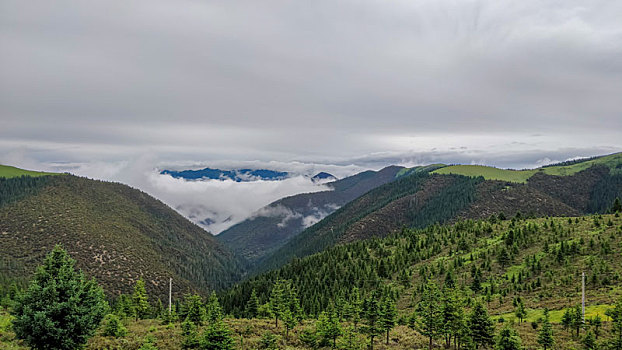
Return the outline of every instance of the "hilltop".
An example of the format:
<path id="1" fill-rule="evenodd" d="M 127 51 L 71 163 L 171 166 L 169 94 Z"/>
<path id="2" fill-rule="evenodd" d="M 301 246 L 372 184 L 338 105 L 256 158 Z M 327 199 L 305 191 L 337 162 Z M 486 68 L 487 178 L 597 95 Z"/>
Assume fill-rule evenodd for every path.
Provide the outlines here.
<path id="1" fill-rule="evenodd" d="M 22 176 L 29 176 L 33 177 L 51 175 L 58 175 L 58 173 L 42 172 L 26 170 L 11 166 L 3 165 L 0 164 L 0 178 L 10 178 Z"/>
<path id="2" fill-rule="evenodd" d="M 69 175 L 52 176 L 0 178 L 0 249 L 3 253 L 0 274 L 0 284 L 4 286 L 12 282 L 23 283 L 55 244 L 61 244 L 77 261 L 78 266 L 101 284 L 110 296 L 129 291 L 137 279 L 143 278 L 151 294 L 164 297 L 169 277 L 173 277 L 177 293 L 195 291 L 206 293 L 210 290 L 223 288 L 238 280 L 243 267 L 240 261 L 225 247 L 214 239 L 212 235 L 186 219 L 163 203 L 144 193 L 123 184 L 93 180 Z"/>

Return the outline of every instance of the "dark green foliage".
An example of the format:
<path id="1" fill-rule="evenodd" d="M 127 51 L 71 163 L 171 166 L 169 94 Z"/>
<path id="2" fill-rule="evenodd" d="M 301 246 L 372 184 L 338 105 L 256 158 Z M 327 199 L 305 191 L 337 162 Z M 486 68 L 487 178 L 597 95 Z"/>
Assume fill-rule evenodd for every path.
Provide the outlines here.
<path id="1" fill-rule="evenodd" d="M 206 318 L 206 311 L 200 296 L 196 294 L 192 295 L 185 295 L 184 301 L 181 305 L 179 314 L 181 319 L 190 321 L 196 325 L 202 325 Z"/>
<path id="2" fill-rule="evenodd" d="M 34 194 L 47 185 L 53 180 L 54 176 L 39 176 L 35 177 L 29 176 L 21 176 L 10 178 L 0 177 L 0 207 L 7 204 L 14 202 L 26 196 Z"/>
<path id="3" fill-rule="evenodd" d="M 206 317 L 209 322 L 214 322 L 219 321 L 223 319 L 223 315 L 221 307 L 215 292 L 213 292 L 210 296 L 206 305 Z"/>
<path id="4" fill-rule="evenodd" d="M 257 290 L 253 289 L 250 296 L 249 300 L 246 305 L 246 317 L 251 318 L 257 317 L 259 303 L 256 291 Z"/>
<path id="5" fill-rule="evenodd" d="M 319 345 L 324 346 L 330 345 L 332 348 L 336 348 L 336 342 L 337 338 L 343 333 L 339 320 L 336 314 L 333 309 L 333 311 L 323 312 L 320 315 L 318 320 L 316 324 L 316 332 L 320 340 Z"/>
<path id="6" fill-rule="evenodd" d="M 113 314 L 108 314 L 104 319 L 103 324 L 103 328 L 102 335 L 105 336 L 118 337 L 122 337 L 127 334 L 127 330 L 117 315 Z"/>
<path id="7" fill-rule="evenodd" d="M 306 346 L 312 349 L 316 349 L 318 346 L 318 337 L 316 332 L 310 329 L 303 329 L 301 333 L 300 334 L 300 341 Z"/>
<path id="8" fill-rule="evenodd" d="M 373 350 L 374 338 L 382 334 L 383 330 L 381 322 L 382 314 L 382 310 L 380 302 L 380 296 L 376 293 L 372 293 L 369 297 L 365 299 L 362 305 L 362 321 L 363 323 L 360 328 L 361 332 L 368 335 L 371 349 Z"/>
<path id="9" fill-rule="evenodd" d="M 145 288 L 145 284 L 143 280 L 139 279 L 136 283 L 134 287 L 134 291 L 132 297 L 133 307 L 135 311 L 135 315 L 137 319 L 145 319 L 150 317 L 151 309 L 148 299 L 147 293 Z"/>
<path id="10" fill-rule="evenodd" d="M 181 327 L 183 340 L 182 338 L 182 349 L 190 349 L 197 348 L 199 344 L 199 340 L 198 335 L 197 328 L 194 322 L 187 319 L 182 322 Z"/>
<path id="11" fill-rule="evenodd" d="M 592 331 L 588 331 L 582 340 L 582 344 L 584 349 L 587 350 L 592 350 L 596 349 L 596 340 L 593 332 Z"/>
<path id="12" fill-rule="evenodd" d="M 94 280 L 87 279 L 82 272 L 75 270 L 75 262 L 61 247 L 56 246 L 44 261 L 43 265 L 38 268 L 28 290 L 17 299 L 12 312 L 15 317 L 13 324 L 14 330 L 17 337 L 24 340 L 35 349 L 75 349 L 81 347 L 94 333 L 108 308 L 103 291 Z"/>
<path id="13" fill-rule="evenodd" d="M 386 333 L 386 344 L 390 343 L 389 342 L 389 332 L 395 327 L 397 320 L 397 311 L 395 301 L 389 296 L 385 295 L 382 300 L 381 309 L 382 307 L 382 315 L 380 321 L 382 327 Z"/>
<path id="14" fill-rule="evenodd" d="M 622 197 L 622 174 L 614 174 L 616 175 L 605 176 L 598 182 L 594 186 L 591 192 L 587 211 L 593 213 L 603 213 L 612 210 L 616 199 Z M 622 209 L 618 207 L 620 212 Z"/>
<path id="15" fill-rule="evenodd" d="M 548 317 L 545 318 L 539 332 L 538 333 L 538 337 L 537 341 L 545 350 L 549 349 L 553 347 L 554 343 L 553 331 L 551 323 L 549 321 Z"/>
<path id="16" fill-rule="evenodd" d="M 517 305 L 515 311 L 515 316 L 519 319 L 519 323 L 522 323 L 524 319 L 527 315 L 524 304 L 522 300 L 520 300 Z"/>
<path id="17" fill-rule="evenodd" d="M 613 336 L 608 345 L 610 349 L 622 350 L 622 297 L 616 303 L 614 308 L 606 311 L 606 315 L 610 317 L 612 320 L 611 324 Z"/>
<path id="18" fill-rule="evenodd" d="M 513 328 L 506 326 L 500 332 L 496 339 L 495 346 L 495 350 L 522 350 L 520 337 L 518 334 Z"/>
<path id="19" fill-rule="evenodd" d="M 260 341 L 259 347 L 260 349 L 273 350 L 277 350 L 279 349 L 278 342 L 279 337 L 274 334 L 271 332 L 265 332 L 262 337 Z"/>
<path id="20" fill-rule="evenodd" d="M 428 281 L 423 292 L 421 300 L 417 305 L 415 313 L 412 317 L 411 327 L 416 329 L 429 340 L 429 349 L 432 349 L 433 344 L 433 340 L 438 339 L 443 333 L 443 311 L 441 301 L 441 293 L 436 284 L 432 281 Z"/>
<path id="21" fill-rule="evenodd" d="M 218 320 L 209 324 L 199 340 L 199 349 L 206 350 L 231 350 L 235 349 L 235 342 L 231 332 L 227 326 L 222 320 Z"/>
<path id="22" fill-rule="evenodd" d="M 494 330 L 493 320 L 490 318 L 486 309 L 481 302 L 477 302 L 468 318 L 468 325 L 471 338 L 477 349 L 480 347 L 487 347 L 493 344 Z"/>

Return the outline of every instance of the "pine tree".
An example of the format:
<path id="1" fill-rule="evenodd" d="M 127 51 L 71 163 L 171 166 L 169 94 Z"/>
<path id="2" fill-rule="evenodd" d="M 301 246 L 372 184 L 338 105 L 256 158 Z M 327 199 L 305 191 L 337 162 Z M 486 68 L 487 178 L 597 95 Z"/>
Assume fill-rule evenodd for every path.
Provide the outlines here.
<path id="1" fill-rule="evenodd" d="M 522 323 L 524 319 L 527 315 L 524 305 L 524 303 L 520 300 L 517 305 L 516 309 L 515 310 L 515 316 L 519 319 L 519 323 Z"/>
<path id="2" fill-rule="evenodd" d="M 397 311 L 396 307 L 395 302 L 391 297 L 386 296 L 383 299 L 381 307 L 382 309 L 380 323 L 382 327 L 386 333 L 386 344 L 389 345 L 389 332 L 395 327 L 397 318 Z"/>
<path id="3" fill-rule="evenodd" d="M 275 320 L 275 327 L 279 328 L 278 327 L 278 323 L 279 319 L 281 319 L 283 311 L 286 306 L 285 295 L 286 291 L 285 290 L 285 281 L 278 279 L 273 286 L 270 296 L 270 305 L 271 311 Z"/>
<path id="4" fill-rule="evenodd" d="M 545 318 L 542 325 L 539 331 L 537 340 L 540 345 L 546 350 L 552 348 L 554 344 L 553 331 L 552 326 L 547 316 Z"/>
<path id="5" fill-rule="evenodd" d="M 600 334 L 600 330 L 602 326 L 602 320 L 599 314 L 594 317 L 588 320 L 590 325 L 592 328 L 596 338 L 597 340 Z"/>
<path id="6" fill-rule="evenodd" d="M 486 347 L 493 344 L 494 328 L 492 320 L 489 316 L 487 310 L 481 302 L 477 302 L 468 318 L 468 326 L 470 331 L 470 335 L 477 349 L 481 346 Z"/>
<path id="7" fill-rule="evenodd" d="M 318 335 L 321 339 L 321 345 L 331 344 L 332 348 L 336 348 L 336 340 L 342 333 L 341 325 L 337 316 L 334 310 L 330 310 L 321 313 L 319 317 L 318 321 L 316 325 L 316 331 Z"/>
<path id="8" fill-rule="evenodd" d="M 443 325 L 443 317 L 441 303 L 441 294 L 436 284 L 431 280 L 425 285 L 421 300 L 417 305 L 416 311 L 412 318 L 411 327 L 418 329 L 421 334 L 429 338 L 429 349 L 432 349 L 433 345 L 433 340 L 442 335 Z"/>
<path id="9" fill-rule="evenodd" d="M 248 318 L 253 318 L 257 317 L 257 315 L 258 307 L 259 303 L 256 291 L 253 287 L 250 298 L 247 303 L 246 306 L 246 314 Z"/>
<path id="10" fill-rule="evenodd" d="M 142 278 L 135 282 L 134 291 L 132 295 L 132 300 L 136 319 L 145 319 L 149 317 L 150 311 L 150 305 L 148 299 L 144 281 L 143 282 Z"/>
<path id="11" fill-rule="evenodd" d="M 449 348 L 452 340 L 452 336 L 456 337 L 459 335 L 464 324 L 464 314 L 458 298 L 458 294 L 455 290 L 449 289 L 445 289 L 445 292 L 443 293 L 441 310 L 442 316 L 442 333 L 445 339 L 445 346 Z"/>
<path id="12" fill-rule="evenodd" d="M 593 332 L 591 330 L 586 333 L 586 334 L 582 341 L 583 346 L 585 350 L 592 350 L 596 349 L 596 340 Z"/>
<path id="13" fill-rule="evenodd" d="M 579 337 L 580 329 L 584 326 L 583 321 L 581 305 L 577 304 L 574 308 L 572 308 L 570 312 L 571 318 L 570 326 L 576 331 L 576 337 Z"/>
<path id="14" fill-rule="evenodd" d="M 517 332 L 513 329 L 507 326 L 500 331 L 500 332 L 496 340 L 495 346 L 495 350 L 522 350 L 521 344 L 521 340 Z"/>
<path id="15" fill-rule="evenodd" d="M 297 321 L 295 317 L 292 312 L 288 309 L 286 308 L 282 314 L 282 319 L 286 329 L 286 338 L 290 337 L 289 336 L 289 331 L 295 327 L 297 323 Z"/>
<path id="16" fill-rule="evenodd" d="M 606 311 L 606 315 L 612 319 L 611 324 L 611 328 L 612 338 L 609 342 L 609 349 L 622 350 L 622 298 L 620 298 L 615 305 L 615 307 Z"/>
<path id="17" fill-rule="evenodd" d="M 188 320 L 192 322 L 198 326 L 202 325 L 206 318 L 206 312 L 202 300 L 200 296 L 196 294 L 192 295 L 186 295 L 184 299 L 184 303 L 182 305 L 182 311 L 181 315 L 184 320 Z"/>
<path id="18" fill-rule="evenodd" d="M 360 322 L 362 313 L 362 308 L 363 302 L 361 299 L 360 293 L 358 288 L 354 287 L 351 294 L 350 303 L 351 307 L 352 321 L 354 325 L 355 331 L 356 331 L 358 327 L 358 323 Z"/>
<path id="19" fill-rule="evenodd" d="M 206 305 L 206 317 L 209 322 L 214 322 L 222 320 L 223 316 L 221 307 L 215 292 L 212 292 L 210 296 Z"/>
<path id="20" fill-rule="evenodd" d="M 127 330 L 117 315 L 112 314 L 108 314 L 104 319 L 103 323 L 103 327 L 102 336 L 109 336 L 117 338 L 118 337 L 122 337 L 127 334 Z"/>
<path id="21" fill-rule="evenodd" d="M 61 246 L 56 246 L 45 259 L 42 266 L 38 267 L 27 291 L 17 297 L 11 312 L 15 318 L 12 322 L 14 331 L 18 339 L 22 339 L 33 348 L 40 349 L 72 350 L 82 347 L 94 333 L 108 308 L 102 288 L 98 286 L 95 280 L 88 280 L 81 271 L 75 270 L 75 262 Z"/>
<path id="22" fill-rule="evenodd" d="M 235 342 L 231 332 L 225 323 L 221 320 L 216 320 L 208 325 L 207 329 L 204 332 L 199 342 L 199 348 L 203 350 L 235 350 Z"/>
<path id="23" fill-rule="evenodd" d="M 622 204 L 619 197 L 616 197 L 612 206 L 610 209 L 610 213 L 618 213 L 622 212 Z"/>
<path id="24" fill-rule="evenodd" d="M 193 349 L 198 347 L 199 343 L 197 328 L 195 324 L 187 318 L 181 323 L 182 337 L 182 343 L 181 345 L 183 349 Z"/>
<path id="25" fill-rule="evenodd" d="M 375 291 L 367 298 L 363 302 L 361 311 L 363 323 L 361 330 L 362 332 L 368 335 L 370 344 L 370 349 L 373 350 L 374 338 L 383 333 L 383 330 L 380 323 L 381 313 L 381 308 L 378 295 Z"/>

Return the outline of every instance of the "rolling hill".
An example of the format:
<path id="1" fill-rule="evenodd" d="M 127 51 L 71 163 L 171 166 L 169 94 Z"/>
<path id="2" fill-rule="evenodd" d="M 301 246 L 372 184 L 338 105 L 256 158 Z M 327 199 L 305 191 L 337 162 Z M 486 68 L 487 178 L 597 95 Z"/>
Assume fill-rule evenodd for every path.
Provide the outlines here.
<path id="1" fill-rule="evenodd" d="M 26 170 L 10 166 L 2 165 L 0 163 L 0 178 L 10 178 L 22 176 L 29 176 L 33 177 L 49 175 L 58 175 L 57 173 L 43 172 L 34 171 Z"/>
<path id="2" fill-rule="evenodd" d="M 118 183 L 98 181 L 70 175 L 53 176 L 0 178 L 0 250 L 2 254 L 0 273 L 0 284 L 6 285 L 12 282 L 21 283 L 32 274 L 34 267 L 38 265 L 56 243 L 65 247 L 88 276 L 95 277 L 110 296 L 129 291 L 137 279 L 144 278 L 150 293 L 163 298 L 167 291 L 168 278 L 173 277 L 176 293 L 195 291 L 206 293 L 211 289 L 220 289 L 228 286 L 239 279 L 243 267 L 241 262 L 225 247 L 214 239 L 212 235 L 195 225 L 161 202 L 140 191 Z"/>
<path id="3" fill-rule="evenodd" d="M 278 268 L 292 259 L 307 256 L 337 244 L 373 237 L 381 237 L 405 227 L 422 228 L 432 224 L 452 222 L 460 218 L 480 219 L 501 213 L 512 216 L 519 212 L 528 216 L 573 216 L 589 213 L 602 212 L 609 207 L 616 197 L 622 197 L 622 152 L 612 155 L 537 169 L 518 171 L 479 166 L 422 167 L 413 169 L 403 169 L 399 179 L 376 188 L 349 203 L 293 238 L 254 267 L 255 272 Z"/>
<path id="4" fill-rule="evenodd" d="M 367 171 L 330 183 L 333 190 L 295 195 L 278 200 L 259 210 L 254 216 L 235 225 L 216 236 L 218 240 L 224 243 L 234 251 L 252 263 L 258 261 L 280 247 L 307 227 L 322 219 L 346 203 L 383 184 L 394 180 L 403 167 L 391 166 L 378 171 Z"/>

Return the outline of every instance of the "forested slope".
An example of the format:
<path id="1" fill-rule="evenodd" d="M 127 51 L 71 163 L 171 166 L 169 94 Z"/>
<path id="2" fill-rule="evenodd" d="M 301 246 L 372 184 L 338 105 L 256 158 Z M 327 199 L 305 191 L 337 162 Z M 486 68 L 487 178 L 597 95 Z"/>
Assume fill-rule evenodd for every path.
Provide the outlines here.
<path id="1" fill-rule="evenodd" d="M 34 268 L 52 248 L 56 243 L 62 244 L 77 261 L 78 265 L 91 277 L 95 277 L 110 295 L 129 291 L 137 279 L 144 278 L 148 289 L 153 295 L 164 296 L 170 276 L 174 279 L 176 293 L 194 290 L 206 293 L 211 289 L 220 289 L 238 280 L 243 267 L 230 251 L 215 240 L 212 235 L 195 225 L 161 202 L 142 192 L 122 184 L 98 181 L 67 175 L 0 179 L 0 250 L 2 254 L 2 267 L 0 271 L 0 284 L 5 285 L 14 281 L 19 282 L 32 274 Z"/>

